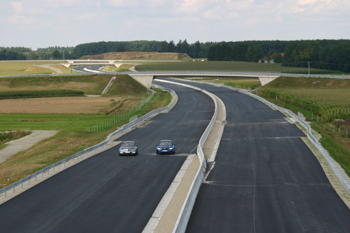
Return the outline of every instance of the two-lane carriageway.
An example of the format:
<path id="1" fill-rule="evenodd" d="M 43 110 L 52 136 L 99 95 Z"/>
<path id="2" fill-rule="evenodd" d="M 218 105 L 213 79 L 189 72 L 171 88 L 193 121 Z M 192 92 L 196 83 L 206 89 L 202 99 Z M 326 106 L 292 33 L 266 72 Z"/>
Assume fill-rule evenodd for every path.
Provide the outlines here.
<path id="1" fill-rule="evenodd" d="M 194 151 L 202 134 L 207 126 L 213 114 L 214 108 L 213 102 L 207 95 L 189 88 L 160 83 L 162 85 L 171 88 L 177 92 L 179 98 L 177 104 L 169 113 L 157 115 L 145 124 L 116 140 L 135 140 L 139 147 L 139 156 L 118 156 L 118 146 L 105 151 L 61 172 L 0 206 L 0 232 L 12 232 L 16 233 L 33 232 L 57 233 L 68 232 L 80 233 L 95 232 L 141 232 L 144 228 L 152 214 L 188 155 Z M 156 155 L 156 143 L 161 139 L 172 139 L 176 144 L 176 156 L 166 155 Z"/>
<path id="2" fill-rule="evenodd" d="M 215 94 L 225 102 L 227 113 L 227 121 L 214 166 L 209 175 L 202 185 L 198 196 L 186 232 L 203 233 L 209 232 L 266 233 L 281 233 L 285 232 L 294 233 L 343 233 L 350 232 L 350 211 L 332 187 L 316 158 L 300 137 L 305 137 L 304 133 L 300 130 L 284 115 L 280 112 L 272 109 L 255 98 L 225 88 L 184 82 L 191 85 L 197 86 Z"/>

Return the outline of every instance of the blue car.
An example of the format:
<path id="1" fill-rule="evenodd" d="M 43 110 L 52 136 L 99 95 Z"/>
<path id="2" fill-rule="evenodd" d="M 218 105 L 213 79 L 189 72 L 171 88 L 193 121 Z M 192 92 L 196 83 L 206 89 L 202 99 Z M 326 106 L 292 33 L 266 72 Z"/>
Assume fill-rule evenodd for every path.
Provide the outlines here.
<path id="1" fill-rule="evenodd" d="M 157 154 L 168 153 L 174 154 L 175 152 L 175 144 L 170 140 L 163 140 L 159 141 L 159 142 L 156 147 L 156 152 Z"/>

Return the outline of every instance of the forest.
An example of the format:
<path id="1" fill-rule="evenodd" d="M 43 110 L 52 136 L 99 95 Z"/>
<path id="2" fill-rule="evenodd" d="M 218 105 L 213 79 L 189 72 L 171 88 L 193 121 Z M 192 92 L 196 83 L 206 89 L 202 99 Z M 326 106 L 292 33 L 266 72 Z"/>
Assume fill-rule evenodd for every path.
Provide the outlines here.
<path id="1" fill-rule="evenodd" d="M 298 41 L 256 41 L 234 42 L 222 42 L 211 46 L 208 52 L 207 57 L 209 61 L 240 61 L 257 62 L 266 55 L 268 60 L 273 58 L 276 63 L 282 63 L 283 66 L 304 67 L 308 67 L 309 63 L 312 68 L 332 70 L 337 70 L 345 72 L 350 72 L 350 40 L 302 40 Z"/>

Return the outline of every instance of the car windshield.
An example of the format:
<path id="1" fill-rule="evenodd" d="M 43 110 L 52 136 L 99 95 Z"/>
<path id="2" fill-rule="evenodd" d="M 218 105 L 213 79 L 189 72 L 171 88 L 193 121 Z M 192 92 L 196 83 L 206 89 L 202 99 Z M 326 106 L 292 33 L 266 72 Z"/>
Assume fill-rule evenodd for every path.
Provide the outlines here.
<path id="1" fill-rule="evenodd" d="M 121 146 L 124 147 L 130 147 L 135 145 L 135 143 L 133 142 L 123 142 Z"/>
<path id="2" fill-rule="evenodd" d="M 158 144 L 161 146 L 169 146 L 173 144 L 169 141 L 163 141 Z"/>

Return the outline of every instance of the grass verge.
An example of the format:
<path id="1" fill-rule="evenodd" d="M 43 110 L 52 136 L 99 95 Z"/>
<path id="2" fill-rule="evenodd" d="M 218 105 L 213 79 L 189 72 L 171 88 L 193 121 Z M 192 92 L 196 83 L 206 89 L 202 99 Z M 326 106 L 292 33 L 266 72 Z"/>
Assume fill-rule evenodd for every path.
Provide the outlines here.
<path id="1" fill-rule="evenodd" d="M 18 131 L 2 132 L 0 134 L 0 145 L 2 145 L 7 142 L 21 138 L 30 134 L 32 133 L 29 131 L 24 131 L 16 130 Z"/>
<path id="2" fill-rule="evenodd" d="M 201 80 L 199 79 L 195 79 L 199 81 L 208 82 L 222 84 L 234 87 L 236 88 L 245 89 L 249 90 L 254 89 L 260 86 L 260 81 L 256 79 L 248 79 L 230 78 L 206 78 Z"/>

